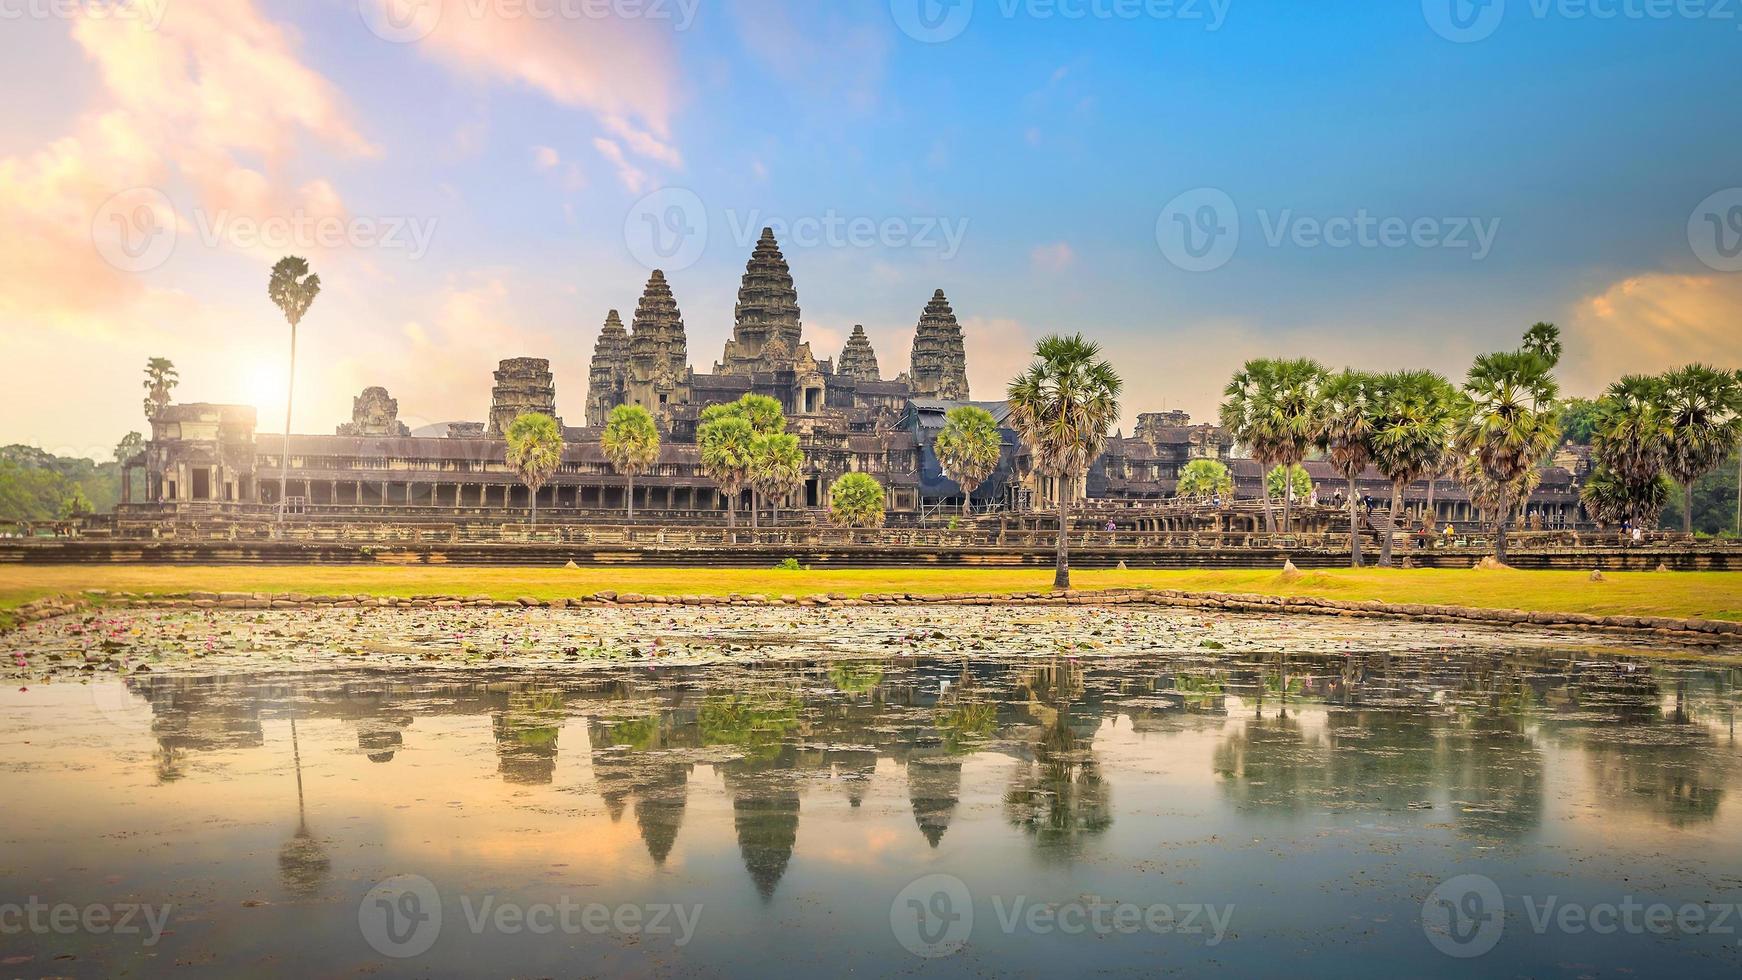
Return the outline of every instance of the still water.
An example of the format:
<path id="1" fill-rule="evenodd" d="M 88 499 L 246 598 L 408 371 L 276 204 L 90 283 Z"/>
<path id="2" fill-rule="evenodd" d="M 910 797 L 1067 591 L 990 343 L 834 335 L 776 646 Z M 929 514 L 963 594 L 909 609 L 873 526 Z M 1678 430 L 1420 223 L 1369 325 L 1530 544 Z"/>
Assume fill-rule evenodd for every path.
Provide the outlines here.
<path id="1" fill-rule="evenodd" d="M 1537 650 L 1303 655 L 1199 653 L 1145 658 L 901 659 L 600 671 L 361 670 L 61 681 L 0 693 L 0 972 L 7 976 L 471 976 L 1058 975 L 1084 972 L 1392 975 L 1737 976 L 1742 964 L 1742 812 L 1736 668 Z"/>

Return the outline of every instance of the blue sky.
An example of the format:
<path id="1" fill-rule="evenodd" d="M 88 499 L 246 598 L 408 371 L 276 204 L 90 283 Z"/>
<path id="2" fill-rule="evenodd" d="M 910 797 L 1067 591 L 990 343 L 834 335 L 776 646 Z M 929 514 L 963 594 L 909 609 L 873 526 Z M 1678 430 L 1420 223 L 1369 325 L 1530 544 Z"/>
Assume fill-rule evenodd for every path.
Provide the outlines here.
<path id="1" fill-rule="evenodd" d="M 328 287 L 305 323 L 297 428 L 326 431 L 364 384 L 386 384 L 413 422 L 483 417 L 494 359 L 525 354 L 553 359 L 563 413 L 579 419 L 592 340 L 609 307 L 631 313 L 650 260 L 629 226 L 665 188 L 693 194 L 708 231 L 694 263 L 667 271 L 689 327 L 692 364 L 706 371 L 729 332 L 734 293 L 756 229 L 860 218 L 892 231 L 861 242 L 787 236 L 808 334 L 819 356 L 835 356 L 854 323 L 865 323 L 887 376 L 903 371 L 914 322 L 933 288 L 944 288 L 966 326 L 975 394 L 993 395 L 1042 333 L 1080 330 L 1104 342 L 1129 380 L 1128 415 L 1169 406 L 1211 415 L 1221 383 L 1245 356 L 1311 353 L 1335 365 L 1430 366 L 1457 377 L 1475 352 L 1511 344 L 1530 322 L 1554 319 L 1568 331 L 1567 388 L 1592 392 L 1616 374 L 1702 358 L 1734 363 L 1742 278 L 1724 253 L 1696 248 L 1702 207 L 1723 223 L 1742 202 L 1742 82 L 1742 9 L 1687 4 L 1654 18 L 1645 0 L 1584 5 L 1527 0 L 1467 8 L 1484 37 L 1461 44 L 1436 32 L 1452 2 L 1194 4 L 975 0 L 958 34 L 931 44 L 904 33 L 916 0 L 816 3 L 601 0 L 583 16 L 579 0 L 442 0 L 431 31 L 401 44 L 377 36 L 384 0 L 136 0 L 158 23 L 91 16 L 0 21 L 0 78 L 14 93 L 0 140 L 0 218 L 23 230 L 0 254 L 0 356 L 29 368 L 5 401 L 1 439 L 94 453 L 139 424 L 137 375 L 146 356 L 168 355 L 182 367 L 181 399 L 250 401 L 275 420 L 282 411 L 282 324 L 264 298 L 265 268 L 286 249 L 308 254 Z M 1203 272 L 1181 266 L 1165 242 L 1172 204 L 1211 193 L 1230 206 L 1240 245 Z M 117 207 L 134 215 L 141 199 L 177 235 L 168 257 L 117 269 L 103 229 Z M 1317 239 L 1358 216 L 1413 230 L 1396 246 L 1333 248 Z M 355 230 L 357 221 L 425 228 L 428 248 L 391 247 Z M 301 221 L 287 242 L 249 237 L 247 222 Z M 305 241 L 316 218 L 347 229 L 338 241 Z"/>

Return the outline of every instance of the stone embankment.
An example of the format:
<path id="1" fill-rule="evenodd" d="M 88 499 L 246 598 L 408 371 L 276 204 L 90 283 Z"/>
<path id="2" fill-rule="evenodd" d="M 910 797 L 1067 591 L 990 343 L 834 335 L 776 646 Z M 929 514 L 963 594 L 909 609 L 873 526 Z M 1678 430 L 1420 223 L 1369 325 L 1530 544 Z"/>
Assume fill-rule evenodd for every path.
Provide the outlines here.
<path id="1" fill-rule="evenodd" d="M 842 594 L 789 595 L 735 594 L 719 596 L 657 595 L 608 591 L 551 599 L 447 595 L 384 596 L 283 593 L 196 592 L 145 594 L 88 590 L 80 595 L 49 597 L 23 605 L 12 613 L 16 625 L 82 612 L 92 607 L 265 610 L 389 608 L 393 609 L 472 608 L 611 608 L 645 606 L 759 606 L 846 607 L 872 605 L 1085 606 L 1135 605 L 1192 608 L 1234 613 L 1322 615 L 1442 623 L 1585 629 L 1604 634 L 1646 636 L 1693 646 L 1742 645 L 1742 622 L 1643 616 L 1547 612 L 1295 596 L 1148 590 L 948 594 L 870 593 L 855 597 Z"/>

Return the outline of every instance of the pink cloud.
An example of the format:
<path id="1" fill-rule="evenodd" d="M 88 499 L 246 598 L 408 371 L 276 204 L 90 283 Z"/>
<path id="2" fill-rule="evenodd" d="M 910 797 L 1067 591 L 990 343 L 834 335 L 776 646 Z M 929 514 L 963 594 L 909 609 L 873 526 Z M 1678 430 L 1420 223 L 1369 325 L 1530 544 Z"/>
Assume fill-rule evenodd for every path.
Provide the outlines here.
<path id="1" fill-rule="evenodd" d="M 1056 274 L 1065 271 L 1074 264 L 1076 256 L 1071 246 L 1063 241 L 1037 246 L 1030 251 L 1031 266 L 1037 271 Z"/>
<path id="2" fill-rule="evenodd" d="M 1738 324 L 1742 324 L 1742 278 L 1734 276 L 1649 273 L 1622 279 L 1576 303 L 1563 324 L 1567 352 L 1562 372 L 1565 385 L 1571 393 L 1593 395 L 1624 374 L 1655 373 L 1697 361 L 1732 369 L 1742 366 L 1742 354 L 1738 354 Z"/>

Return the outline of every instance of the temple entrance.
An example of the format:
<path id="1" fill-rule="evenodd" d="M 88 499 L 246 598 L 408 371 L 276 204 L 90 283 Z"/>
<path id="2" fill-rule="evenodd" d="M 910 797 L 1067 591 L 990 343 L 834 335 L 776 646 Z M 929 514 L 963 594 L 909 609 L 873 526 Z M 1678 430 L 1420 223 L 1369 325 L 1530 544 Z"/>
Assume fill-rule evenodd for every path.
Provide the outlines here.
<path id="1" fill-rule="evenodd" d="M 192 487 L 191 497 L 195 500 L 211 500 L 210 469 L 201 467 L 191 469 Z"/>

